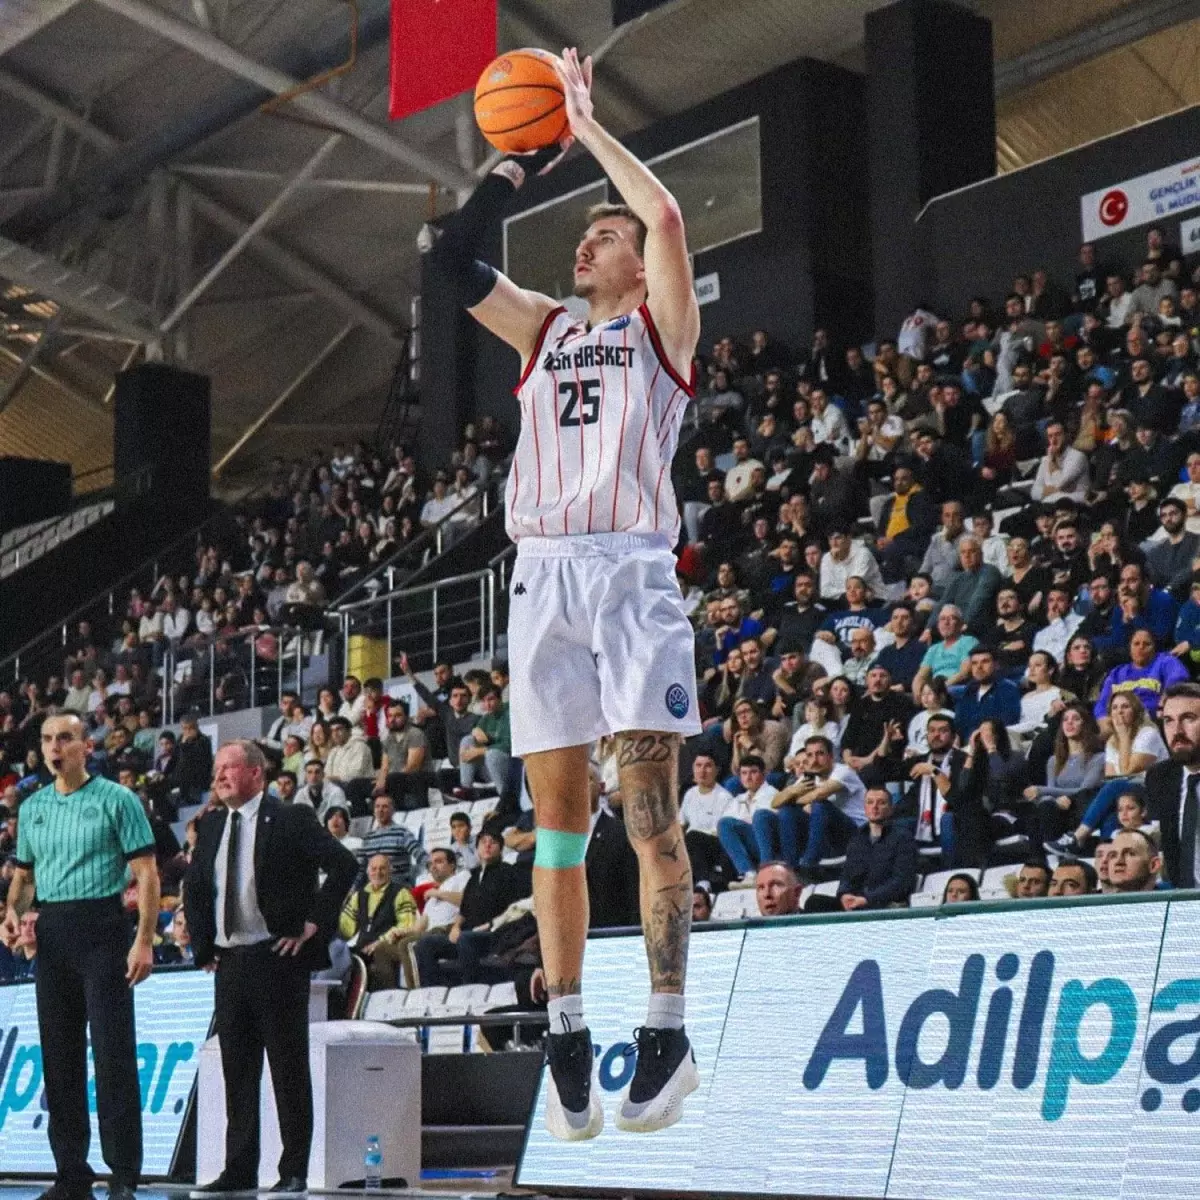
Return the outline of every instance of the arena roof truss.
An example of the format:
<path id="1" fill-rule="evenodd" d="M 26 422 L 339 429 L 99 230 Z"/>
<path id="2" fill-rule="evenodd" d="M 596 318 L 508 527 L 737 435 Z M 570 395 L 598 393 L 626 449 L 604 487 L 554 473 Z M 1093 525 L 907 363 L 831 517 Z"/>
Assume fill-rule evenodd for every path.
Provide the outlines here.
<path id="1" fill-rule="evenodd" d="M 467 96 L 394 124 L 386 120 L 389 0 L 5 0 L 0 52 L 0 452 L 30 452 L 27 393 L 88 409 L 80 423 L 93 441 L 111 415 L 112 374 L 141 355 L 173 361 L 213 376 L 215 459 L 226 473 L 264 451 L 297 453 L 333 423 L 348 437 L 372 433 L 419 287 L 418 233 L 424 221 L 453 207 L 495 160 L 475 129 Z M 635 22 L 613 29 L 609 0 L 500 0 L 499 46 L 576 44 L 597 54 L 596 98 L 600 114 L 619 135 L 686 108 L 803 55 L 861 70 L 862 19 L 884 0 L 672 0 Z M 999 109 L 998 162 L 1002 170 L 1069 147 L 1058 109 L 1075 95 L 1111 94 L 1114 71 L 1126 82 L 1111 110 L 1071 124 L 1116 128 L 1199 99 L 1200 0 L 971 0 L 995 24 Z M 81 446 L 58 417 L 42 452 L 94 465 L 98 451 Z"/>

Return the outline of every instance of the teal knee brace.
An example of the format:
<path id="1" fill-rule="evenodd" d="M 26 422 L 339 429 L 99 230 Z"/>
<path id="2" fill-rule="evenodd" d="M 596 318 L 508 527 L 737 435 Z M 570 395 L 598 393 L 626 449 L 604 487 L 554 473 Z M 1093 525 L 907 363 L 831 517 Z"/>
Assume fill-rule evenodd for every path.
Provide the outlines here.
<path id="1" fill-rule="evenodd" d="M 580 866 L 584 863 L 589 835 L 539 828 L 537 832 L 534 865 L 539 868 L 560 869 L 568 869 Z"/>

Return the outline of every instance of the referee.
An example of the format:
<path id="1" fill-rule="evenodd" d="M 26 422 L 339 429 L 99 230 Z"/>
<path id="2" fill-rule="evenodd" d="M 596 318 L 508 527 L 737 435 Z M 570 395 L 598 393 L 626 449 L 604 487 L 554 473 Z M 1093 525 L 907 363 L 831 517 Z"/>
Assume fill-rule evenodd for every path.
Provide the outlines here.
<path id="1" fill-rule="evenodd" d="M 126 788 L 87 773 L 86 761 L 91 742 L 78 715 L 49 716 L 41 725 L 41 748 L 55 781 L 31 795 L 20 806 L 15 870 L 8 893 L 8 909 L 0 934 L 8 946 L 15 944 L 21 915 L 29 909 L 36 893 L 39 906 L 36 994 L 50 1141 L 56 1164 L 56 1181 L 38 1200 L 89 1200 L 95 1175 L 88 1161 L 90 1134 L 87 1089 L 87 1034 L 90 1027 L 96 1082 L 96 1102 L 103 1157 L 111 1172 L 109 1200 L 132 1200 L 142 1164 L 141 1112 L 132 987 L 149 976 L 160 895 L 151 827 L 138 798 Z M 128 866 L 136 878 L 139 920 L 132 946 L 121 901 Z"/>

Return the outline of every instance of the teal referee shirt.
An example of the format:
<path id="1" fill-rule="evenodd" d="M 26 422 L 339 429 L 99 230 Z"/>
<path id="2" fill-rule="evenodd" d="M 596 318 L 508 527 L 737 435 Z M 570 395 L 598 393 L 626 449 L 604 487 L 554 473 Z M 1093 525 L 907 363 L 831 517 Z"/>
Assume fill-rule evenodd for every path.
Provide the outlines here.
<path id="1" fill-rule="evenodd" d="M 104 899 L 124 892 L 128 860 L 154 852 L 154 836 L 139 798 L 132 791 L 104 778 L 93 776 L 75 792 L 60 794 L 52 783 L 36 791 L 19 806 L 16 864 L 35 871 L 36 894 L 42 903 Z"/>

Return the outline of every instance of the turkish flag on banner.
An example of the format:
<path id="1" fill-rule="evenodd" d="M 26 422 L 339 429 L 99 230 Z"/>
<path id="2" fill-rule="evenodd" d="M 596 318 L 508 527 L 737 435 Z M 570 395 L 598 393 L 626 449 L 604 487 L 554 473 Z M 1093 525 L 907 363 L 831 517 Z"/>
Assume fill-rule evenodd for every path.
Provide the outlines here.
<path id="1" fill-rule="evenodd" d="M 389 116 L 396 121 L 474 87 L 482 71 L 497 55 L 497 0 L 391 0 L 391 67 Z"/>

